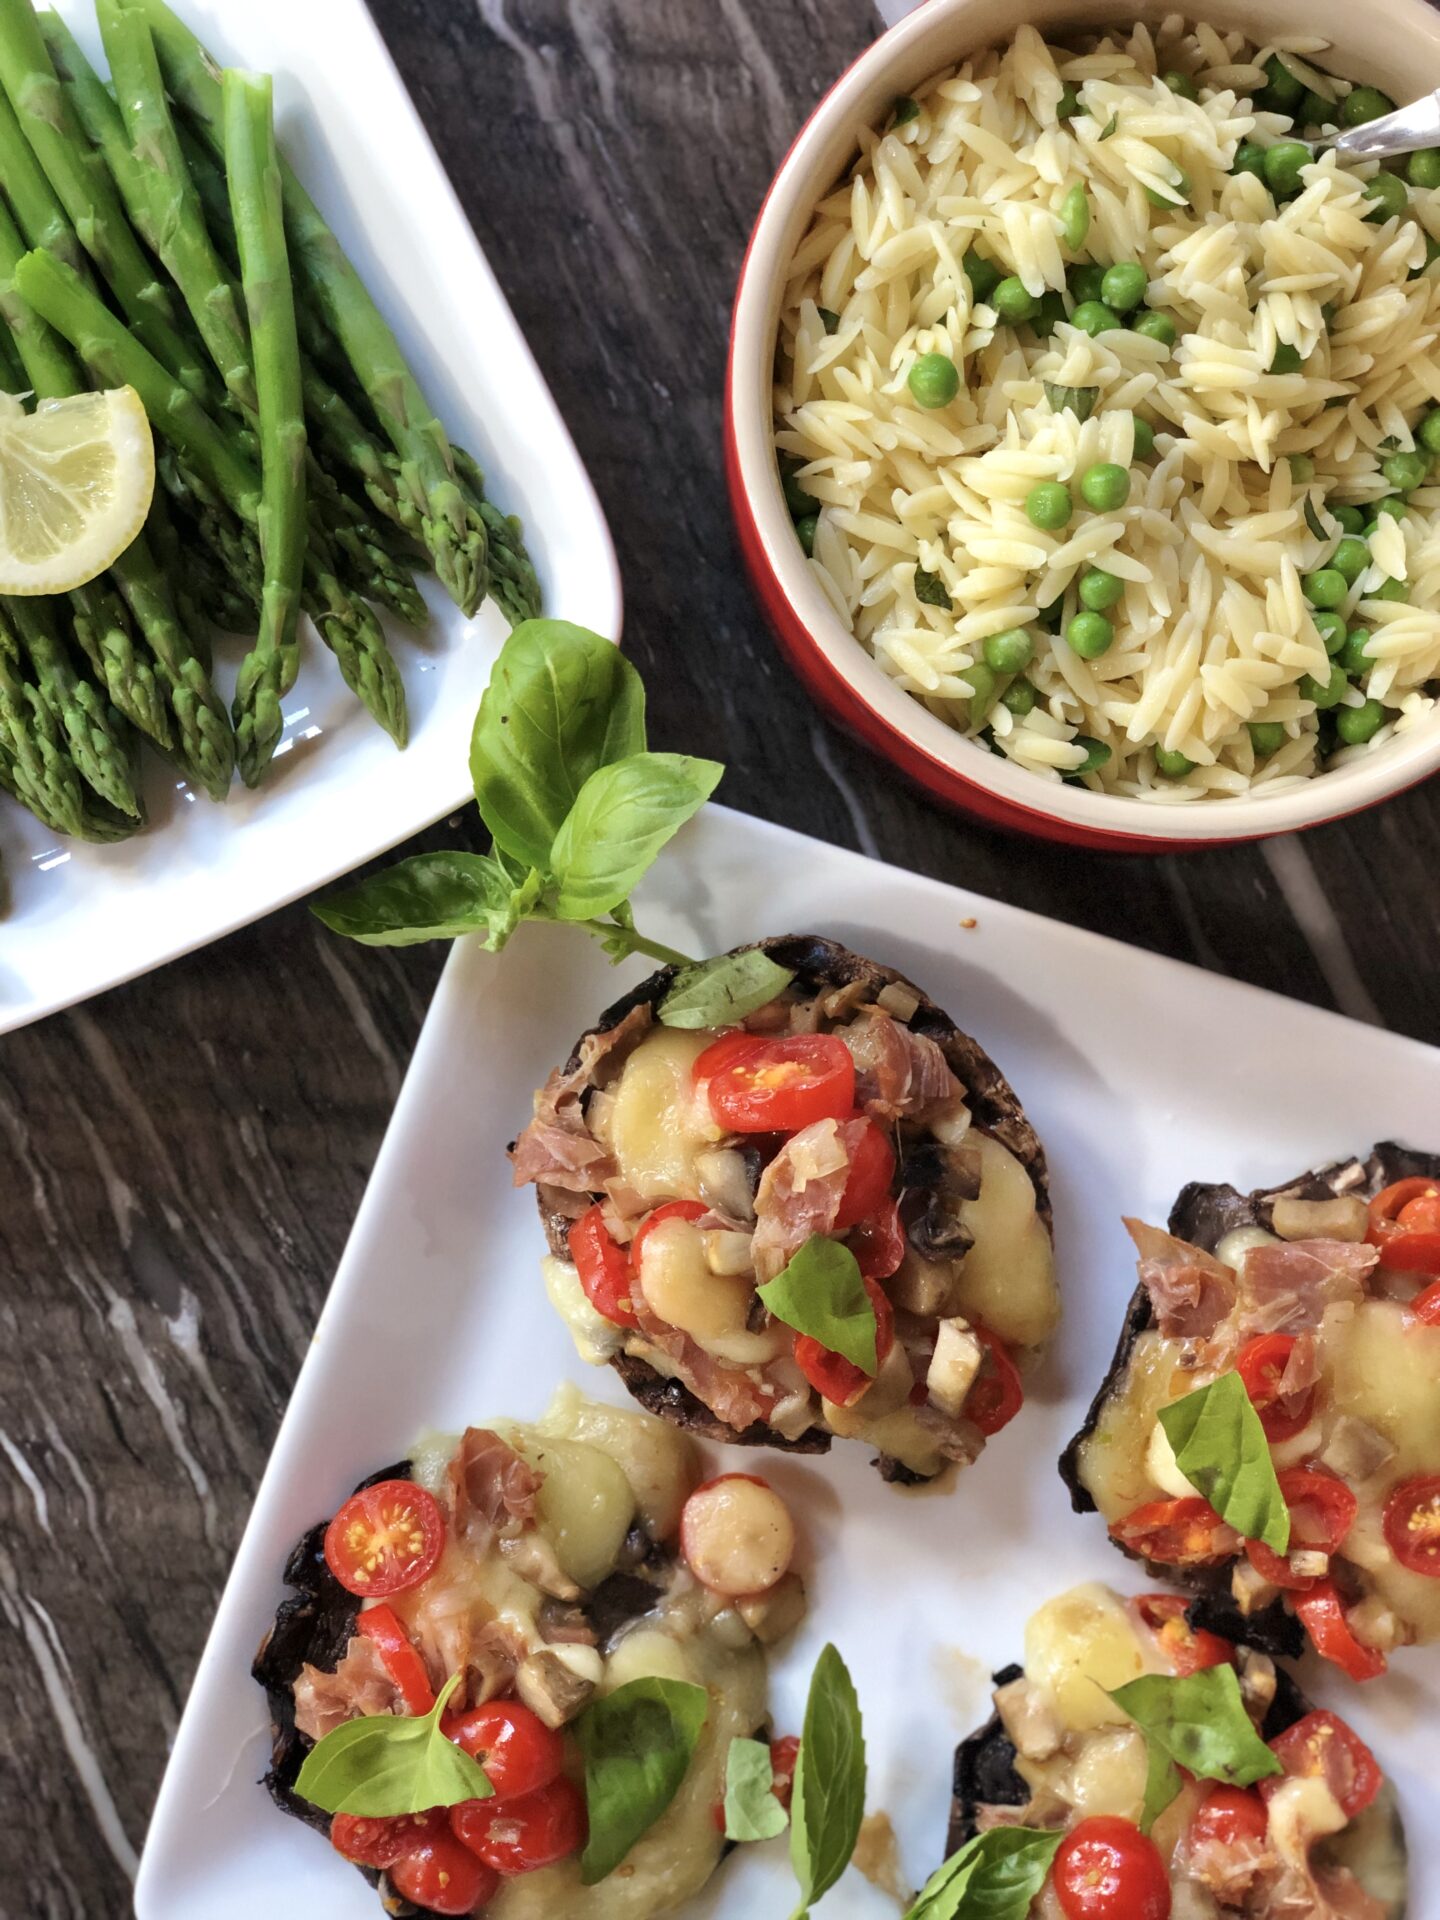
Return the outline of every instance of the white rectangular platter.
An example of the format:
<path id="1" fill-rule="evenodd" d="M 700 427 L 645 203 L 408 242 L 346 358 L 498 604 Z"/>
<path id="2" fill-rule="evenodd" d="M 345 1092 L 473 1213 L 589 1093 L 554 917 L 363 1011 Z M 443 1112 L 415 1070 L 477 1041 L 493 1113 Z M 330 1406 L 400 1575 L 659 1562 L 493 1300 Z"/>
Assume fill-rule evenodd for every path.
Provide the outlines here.
<path id="1" fill-rule="evenodd" d="M 293 900 L 421 829 L 469 798 L 465 775 L 470 724 L 507 625 L 492 602 L 468 622 L 432 579 L 424 581 L 434 618 L 421 636 L 389 626 L 411 705 L 411 744 L 399 753 L 344 686 L 334 660 L 306 624 L 302 673 L 285 706 L 286 732 L 265 784 L 252 794 L 237 782 L 223 807 L 190 793 L 162 763 L 150 758 L 149 830 L 114 848 L 57 840 L 8 798 L 0 795 L 0 854 L 9 904 L 0 922 L 0 1033 L 148 970 Z M 569 435 L 362 0 L 183 0 L 186 20 L 220 59 L 273 72 L 279 139 L 384 311 L 451 437 L 478 458 L 497 506 L 522 518 L 549 612 L 618 638 L 621 609 L 618 572 L 602 513 Z M 59 10 L 103 68 L 90 0 L 57 0 Z M 216 681 L 227 700 L 233 688 L 237 643 L 221 642 Z"/>
<path id="2" fill-rule="evenodd" d="M 1043 1599 L 1087 1577 L 1142 1591 L 1095 1516 L 1074 1517 L 1054 1464 L 1107 1364 L 1135 1272 L 1121 1212 L 1161 1219 L 1189 1177 L 1264 1184 L 1388 1136 L 1432 1146 L 1440 1129 L 1440 1055 L 1414 1043 L 712 808 L 664 856 L 638 908 L 643 929 L 698 955 L 781 930 L 823 932 L 906 971 L 988 1048 L 1014 1083 L 1050 1154 L 1065 1321 L 1024 1413 L 949 1492 L 907 1494 L 882 1486 L 862 1448 L 839 1444 L 827 1461 L 765 1460 L 802 1520 L 813 1611 L 775 1665 L 777 1727 L 797 1732 L 806 1682 L 819 1647 L 833 1639 L 855 1672 L 870 1742 L 870 1806 L 891 1812 L 914 1885 L 940 1863 L 954 1744 L 988 1714 L 988 1672 L 1018 1656 L 1024 1619 Z M 545 1300 L 536 1269 L 544 1245 L 530 1192 L 513 1192 L 503 1149 L 529 1115 L 531 1090 L 641 968 L 615 971 L 570 929 L 526 928 L 500 957 L 460 944 L 449 963 L 263 1484 L 184 1717 L 140 1872 L 139 1920 L 234 1920 L 264 1912 L 372 1920 L 379 1902 L 310 1832 L 275 1812 L 255 1782 L 266 1764 L 266 1720 L 248 1663 L 282 1593 L 280 1570 L 292 1542 L 367 1473 L 404 1453 L 420 1429 L 538 1413 L 562 1376 L 608 1398 L 623 1397 L 614 1376 L 583 1368 Z M 1440 1828 L 1434 1728 L 1440 1723 L 1440 1660 L 1433 1649 L 1397 1658 L 1392 1675 L 1359 1692 L 1316 1668 L 1303 1676 L 1313 1695 L 1350 1716 L 1398 1783 L 1415 1852 L 1412 1920 L 1440 1913 L 1440 1874 L 1425 1838 Z M 783 1845 L 729 1860 L 695 1911 L 723 1920 L 790 1911 Z M 835 1920 L 893 1919 L 895 1908 L 851 1871 L 824 1904 Z"/>

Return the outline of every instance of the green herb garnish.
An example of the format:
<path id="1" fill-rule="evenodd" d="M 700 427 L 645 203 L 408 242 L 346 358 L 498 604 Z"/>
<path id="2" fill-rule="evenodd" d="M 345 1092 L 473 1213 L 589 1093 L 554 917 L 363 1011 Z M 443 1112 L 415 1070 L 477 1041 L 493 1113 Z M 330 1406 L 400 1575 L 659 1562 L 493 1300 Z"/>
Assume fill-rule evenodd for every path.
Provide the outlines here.
<path id="1" fill-rule="evenodd" d="M 1304 515 L 1308 528 L 1316 538 L 1326 542 L 1332 537 L 1325 527 L 1316 508 L 1313 495 L 1307 492 L 1304 503 Z"/>
<path id="2" fill-rule="evenodd" d="M 1158 1417 L 1174 1453 L 1180 1471 L 1228 1524 L 1247 1539 L 1259 1540 L 1282 1556 L 1290 1544 L 1290 1519 L 1262 1425 L 1238 1374 L 1231 1371 L 1160 1410 Z"/>
<path id="3" fill-rule="evenodd" d="M 741 1843 L 764 1841 L 778 1836 L 788 1824 L 788 1817 L 774 1792 L 773 1766 L 768 1742 L 736 1737 L 728 1749 L 724 1803 L 725 1835 L 728 1840 Z"/>
<path id="4" fill-rule="evenodd" d="M 863 1816 L 866 1780 L 866 1764 L 862 1722 L 854 1685 L 845 1663 L 833 1645 L 826 1646 L 817 1662 L 809 1692 L 793 1789 L 789 1855 L 801 1890 L 801 1900 L 790 1920 L 805 1920 L 811 1908 L 841 1878 L 853 1855 Z"/>
<path id="5" fill-rule="evenodd" d="M 952 603 L 951 596 L 940 575 L 917 565 L 914 571 L 914 589 L 916 597 L 922 603 L 950 609 Z"/>
<path id="6" fill-rule="evenodd" d="M 1032 1903 L 1043 1887 L 1063 1835 L 1057 1831 L 1000 1827 L 975 1836 L 946 1861 L 929 1880 L 906 1916 L 906 1920 L 1026 1920 Z"/>
<path id="7" fill-rule="evenodd" d="M 1118 112 L 1112 112 L 1110 119 L 1101 133 L 1098 137 L 1099 141 L 1105 141 L 1111 138 L 1117 132 L 1119 123 Z"/>
<path id="8" fill-rule="evenodd" d="M 878 1370 L 876 1317 L 854 1254 L 845 1246 L 818 1233 L 808 1238 L 776 1277 L 755 1290 L 770 1312 L 785 1324 L 817 1340 L 827 1350 L 840 1354 L 872 1379 Z"/>
<path id="9" fill-rule="evenodd" d="M 1048 406 L 1054 414 L 1069 409 L 1082 423 L 1089 419 L 1099 398 L 1099 389 L 1094 387 L 1069 387 L 1048 382 L 1042 382 Z"/>
<path id="10" fill-rule="evenodd" d="M 1109 1696 L 1134 1720 L 1146 1737 L 1150 1760 L 1141 1828 L 1146 1831 L 1181 1790 L 1179 1766 L 1200 1777 L 1240 1788 L 1283 1772 L 1282 1764 L 1259 1736 L 1245 1708 L 1235 1670 L 1227 1663 L 1181 1678 L 1147 1674 L 1112 1691 Z"/>
<path id="11" fill-rule="evenodd" d="M 586 1886 L 595 1885 L 618 1867 L 633 1846 L 668 1808 L 685 1777 L 708 1716 L 709 1702 L 705 1687 L 671 1679 L 643 1676 L 590 1703 L 572 1728 L 584 1758 L 588 1837 L 581 1858 L 581 1879 Z"/>
<path id="12" fill-rule="evenodd" d="M 490 1797 L 495 1791 L 479 1763 L 439 1731 L 440 1716 L 461 1678 L 458 1672 L 444 1685 L 430 1713 L 419 1717 L 384 1715 L 351 1718 L 322 1738 L 307 1755 L 296 1779 L 295 1792 L 325 1812 L 386 1818 Z"/>
<path id="13" fill-rule="evenodd" d="M 776 998 L 793 981 L 794 972 L 779 965 L 758 949 L 747 949 L 680 970 L 659 1008 L 660 1023 L 681 1029 L 697 1029 L 733 1025 Z"/>

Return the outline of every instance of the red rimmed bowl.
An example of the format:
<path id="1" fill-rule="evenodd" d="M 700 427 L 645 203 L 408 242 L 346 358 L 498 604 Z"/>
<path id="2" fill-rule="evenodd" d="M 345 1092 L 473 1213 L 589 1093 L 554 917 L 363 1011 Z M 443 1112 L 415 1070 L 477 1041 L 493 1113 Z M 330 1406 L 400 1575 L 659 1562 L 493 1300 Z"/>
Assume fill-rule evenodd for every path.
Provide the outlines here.
<path id="1" fill-rule="evenodd" d="M 736 293 L 726 387 L 725 448 L 727 478 L 741 549 L 757 594 L 789 660 L 819 705 L 935 797 L 990 822 L 1048 839 L 1112 851 L 1159 853 L 1249 841 L 1340 819 L 1401 792 L 1440 769 L 1440 715 L 1335 770 L 1276 792 L 1188 803 L 1149 802 L 1041 778 L 962 737 L 889 679 L 835 613 L 799 547 L 781 489 L 772 429 L 772 383 L 779 318 L 787 270 L 817 204 L 851 165 L 861 128 L 878 123 L 892 102 L 966 54 L 1008 38 L 1026 21 L 1050 35 L 1138 18 L 1157 24 L 1177 8 L 1147 3 L 1119 7 L 1092 0 L 931 0 L 879 39 L 830 90 L 801 131 L 770 187 L 751 237 Z M 1440 84 L 1440 16 L 1421 0 L 1384 0 L 1358 11 L 1351 0 L 1315 0 L 1299 11 L 1279 0 L 1222 1 L 1202 11 L 1218 27 L 1240 29 L 1254 42 L 1303 29 L 1331 41 L 1333 63 L 1348 77 L 1380 86 L 1402 101 Z"/>

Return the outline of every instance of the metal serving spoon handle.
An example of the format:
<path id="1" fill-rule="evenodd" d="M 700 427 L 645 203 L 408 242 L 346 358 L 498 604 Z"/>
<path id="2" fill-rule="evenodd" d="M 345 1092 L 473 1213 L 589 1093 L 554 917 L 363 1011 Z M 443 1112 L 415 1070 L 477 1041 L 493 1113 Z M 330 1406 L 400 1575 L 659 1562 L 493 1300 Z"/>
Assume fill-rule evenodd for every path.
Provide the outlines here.
<path id="1" fill-rule="evenodd" d="M 1356 157 L 1386 158 L 1440 145 L 1440 90 L 1372 121 L 1342 132 L 1327 142 L 1335 152 Z"/>

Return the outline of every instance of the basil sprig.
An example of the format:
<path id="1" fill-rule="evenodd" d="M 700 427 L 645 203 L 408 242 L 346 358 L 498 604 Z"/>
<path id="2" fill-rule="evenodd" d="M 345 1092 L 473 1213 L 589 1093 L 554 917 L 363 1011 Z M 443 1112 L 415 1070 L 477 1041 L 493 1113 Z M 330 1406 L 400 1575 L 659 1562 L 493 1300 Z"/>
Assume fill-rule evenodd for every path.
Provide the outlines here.
<path id="1" fill-rule="evenodd" d="M 1046 381 L 1041 383 L 1052 414 L 1070 410 L 1082 424 L 1092 415 L 1101 391 L 1096 387 L 1072 387 Z"/>
<path id="2" fill-rule="evenodd" d="M 809 1238 L 774 1279 L 756 1289 L 759 1297 L 774 1316 L 798 1332 L 813 1337 L 825 1348 L 841 1355 L 872 1378 L 878 1372 L 876 1316 L 854 1254 L 838 1242 L 816 1233 Z"/>
<path id="3" fill-rule="evenodd" d="M 1264 1430 L 1239 1374 L 1231 1371 L 1160 1410 L 1158 1417 L 1173 1450 L 1179 1470 L 1229 1525 L 1246 1538 L 1262 1541 L 1279 1555 L 1287 1552 L 1290 1541 L 1290 1515 L 1280 1488 Z"/>
<path id="4" fill-rule="evenodd" d="M 589 1834 L 581 1858 L 581 1878 L 588 1887 L 606 1878 L 669 1807 L 685 1776 L 709 1714 L 707 1689 L 692 1683 L 657 1677 L 642 1677 L 594 1700 L 575 1721 L 573 1730 L 583 1756 Z"/>
<path id="5" fill-rule="evenodd" d="M 1042 1889 L 1063 1836 L 1061 1832 L 1005 1826 L 979 1834 L 966 1843 L 936 1871 L 909 1910 L 904 1920 L 1026 1920 L 1032 1903 Z"/>
<path id="6" fill-rule="evenodd" d="M 1283 1772 L 1282 1764 L 1259 1736 L 1245 1708 L 1235 1670 L 1227 1663 L 1180 1678 L 1147 1674 L 1110 1692 L 1110 1696 L 1145 1734 L 1150 1761 L 1141 1826 L 1145 1832 L 1181 1790 L 1179 1766 L 1200 1777 L 1240 1788 Z"/>
<path id="7" fill-rule="evenodd" d="M 662 1024 L 681 1029 L 700 1029 L 734 1024 L 774 999 L 793 981 L 794 972 L 779 965 L 759 949 L 752 948 L 679 970 L 658 1011 Z"/>
<path id="8" fill-rule="evenodd" d="M 666 843 L 711 795 L 724 770 L 714 761 L 647 750 L 643 682 L 616 648 L 597 634 L 562 621 L 532 619 L 513 629 L 496 662 L 471 734 L 470 768 L 478 811 L 495 844 L 487 855 L 446 849 L 413 856 L 331 896 L 311 909 L 332 930 L 372 946 L 398 946 L 477 933 L 488 950 L 498 951 L 523 919 L 560 920 L 583 926 L 618 960 L 634 952 L 685 965 L 688 958 L 639 934 L 629 913 L 628 897 Z"/>
<path id="9" fill-rule="evenodd" d="M 492 1796 L 494 1789 L 479 1763 L 440 1731 L 440 1716 L 461 1678 L 457 1672 L 443 1687 L 432 1710 L 424 1716 L 366 1716 L 348 1720 L 323 1737 L 306 1756 L 296 1780 L 296 1793 L 324 1811 L 380 1818 L 415 1813 Z"/>
<path id="10" fill-rule="evenodd" d="M 845 1663 L 833 1645 L 827 1645 L 816 1664 L 809 1691 L 793 1788 L 789 1854 L 802 1897 L 790 1920 L 806 1920 L 810 1909 L 842 1876 L 854 1853 L 863 1817 L 866 1782 L 866 1761 L 862 1722 L 854 1685 Z"/>
<path id="11" fill-rule="evenodd" d="M 764 1841 L 778 1836 L 788 1824 L 788 1816 L 774 1792 L 774 1776 L 769 1744 L 763 1741 L 739 1737 L 732 1739 L 727 1755 L 724 1803 L 725 1837 L 731 1841 L 741 1843 Z"/>

